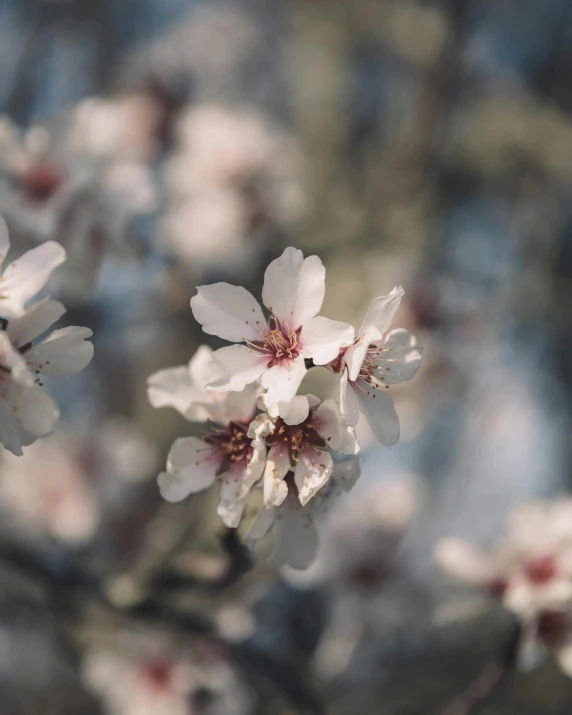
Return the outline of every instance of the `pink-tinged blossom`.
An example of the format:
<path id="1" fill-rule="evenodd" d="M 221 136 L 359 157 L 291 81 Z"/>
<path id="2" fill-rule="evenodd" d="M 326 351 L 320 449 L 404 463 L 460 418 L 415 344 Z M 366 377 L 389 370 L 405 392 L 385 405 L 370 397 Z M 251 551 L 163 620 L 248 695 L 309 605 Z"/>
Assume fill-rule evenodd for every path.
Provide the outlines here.
<path id="1" fill-rule="evenodd" d="M 389 295 L 377 298 L 370 306 L 362 323 L 355 341 L 349 348 L 341 350 L 339 355 L 329 364 L 329 368 L 340 375 L 340 403 L 342 411 L 350 424 L 356 426 L 361 411 L 365 416 L 370 428 L 378 441 L 387 446 L 393 445 L 398 441 L 400 432 L 399 421 L 392 399 L 385 391 L 392 385 L 411 379 L 421 365 L 422 349 L 417 339 L 404 329 L 388 331 L 403 295 L 403 288 L 395 288 Z"/>
<path id="2" fill-rule="evenodd" d="M 288 403 L 279 403 L 280 416 L 274 418 L 265 412 L 255 418 L 247 431 L 251 438 L 263 441 L 270 448 L 263 477 L 264 502 L 267 507 L 278 506 L 285 500 L 289 493 L 294 494 L 301 506 L 305 506 L 328 481 L 332 473 L 334 461 L 329 450 L 350 455 L 356 454 L 359 450 L 353 429 L 349 427 L 340 413 L 338 405 L 331 399 L 320 404 L 320 400 L 313 395 L 299 395 Z M 292 480 L 286 479 L 291 472 Z"/>
<path id="3" fill-rule="evenodd" d="M 361 473 L 359 458 L 354 456 L 347 460 L 334 464 L 327 482 L 304 507 L 301 503 L 294 472 L 289 470 L 284 480 L 286 487 L 286 496 L 279 505 L 261 509 L 247 534 L 246 543 L 251 548 L 273 530 L 274 536 L 274 548 L 269 562 L 276 567 L 289 566 L 298 570 L 307 569 L 316 557 L 319 541 L 316 523 L 336 502 L 343 493 L 352 489 Z"/>
<path id="4" fill-rule="evenodd" d="M 436 545 L 436 560 L 443 570 L 455 578 L 480 589 L 484 594 L 497 599 L 521 621 L 522 633 L 519 654 L 519 664 L 524 670 L 536 666 L 547 652 L 553 652 L 564 672 L 572 676 L 572 499 L 561 499 L 550 502 L 534 502 L 523 505 L 513 512 L 509 524 L 508 539 L 491 552 L 485 553 L 462 539 L 450 538 L 443 540 Z"/>
<path id="5" fill-rule="evenodd" d="M 317 256 L 303 257 L 302 252 L 294 248 L 287 248 L 280 258 L 273 261 L 266 270 L 262 295 L 264 304 L 270 312 L 270 317 L 266 318 L 258 302 L 246 289 L 225 283 L 201 286 L 191 301 L 193 313 L 205 332 L 239 344 L 219 349 L 213 354 L 214 368 L 209 387 L 214 390 L 239 390 L 258 379 L 266 390 L 265 403 L 270 415 L 277 416 L 279 402 L 288 402 L 294 397 L 307 370 L 305 360 L 312 360 L 315 365 L 325 365 L 336 357 L 342 348 L 351 345 L 354 335 L 354 328 L 344 323 L 317 316 L 323 301 L 325 290 L 325 268 Z"/>
<path id="6" fill-rule="evenodd" d="M 149 378 L 148 389 L 150 402 L 157 407 L 172 406 L 191 421 L 211 420 L 213 427 L 201 437 L 190 437 L 177 439 L 169 452 L 166 471 L 159 475 L 158 482 L 162 496 L 168 501 L 175 502 L 209 487 L 218 480 L 220 484 L 220 496 L 218 512 L 225 524 L 230 527 L 238 527 L 251 487 L 262 477 L 267 451 L 263 441 L 248 436 L 248 427 L 255 415 L 257 399 L 260 391 L 258 385 L 248 385 L 242 391 L 223 393 L 210 390 L 206 387 L 212 373 L 213 355 L 209 348 L 202 346 L 188 365 L 160 371 Z"/>
<path id="7" fill-rule="evenodd" d="M 0 279 L 0 313 L 1 317 L 0 349 L 0 442 L 16 455 L 21 455 L 23 447 L 52 432 L 59 420 L 59 411 L 55 402 L 43 389 L 43 376 L 56 377 L 70 376 L 84 369 L 93 357 L 93 345 L 86 340 L 93 334 L 90 329 L 73 326 L 49 332 L 53 325 L 65 312 L 64 306 L 56 301 L 42 300 L 25 309 L 25 305 L 45 284 L 55 267 L 65 261 L 65 250 L 58 244 L 50 242 L 28 252 L 10 264 Z M 8 253 L 9 243 L 5 234 L 0 236 L 0 259 Z"/>

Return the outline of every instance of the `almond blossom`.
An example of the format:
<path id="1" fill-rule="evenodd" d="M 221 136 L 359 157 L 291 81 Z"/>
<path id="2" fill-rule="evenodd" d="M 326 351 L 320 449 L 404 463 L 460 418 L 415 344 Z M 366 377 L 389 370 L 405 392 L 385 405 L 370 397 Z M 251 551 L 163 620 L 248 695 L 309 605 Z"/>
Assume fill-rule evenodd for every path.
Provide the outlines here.
<path id="1" fill-rule="evenodd" d="M 263 301 L 270 313 L 268 320 L 255 298 L 245 288 L 222 283 L 199 287 L 197 295 L 190 300 L 194 316 L 205 332 L 239 344 L 219 349 L 213 354 L 214 368 L 209 387 L 214 390 L 238 390 L 259 379 L 266 390 L 265 403 L 271 416 L 278 416 L 278 402 L 288 402 L 294 397 L 307 370 L 305 360 L 312 360 L 314 365 L 325 365 L 335 359 L 341 349 L 350 345 L 355 337 L 351 325 L 317 316 L 323 302 L 325 290 L 325 269 L 319 257 L 311 256 L 305 259 L 301 251 L 291 247 L 285 250 L 281 257 L 271 262 L 266 271 L 262 295 Z"/>
<path id="2" fill-rule="evenodd" d="M 337 357 L 327 366 L 333 371 L 340 374 L 340 403 L 342 412 L 350 424 L 356 426 L 360 411 L 364 414 L 371 429 L 377 440 L 388 447 L 398 441 L 400 432 L 399 421 L 392 399 L 385 391 L 392 385 L 411 379 L 421 365 L 422 349 L 417 339 L 404 329 L 397 329 L 387 332 L 403 296 L 403 288 L 394 288 L 387 296 L 380 297 L 373 301 L 366 314 L 354 343 L 346 349 L 342 349 Z"/>
<path id="3" fill-rule="evenodd" d="M 572 676 L 572 499 L 561 499 L 551 502 L 533 502 L 520 506 L 510 517 L 508 539 L 488 555 L 461 539 L 451 538 L 440 541 L 436 547 L 436 559 L 441 568 L 455 578 L 480 588 L 482 592 L 501 601 L 503 605 L 515 614 L 521 623 L 521 641 L 519 651 L 519 664 L 524 670 L 536 666 L 547 652 L 553 652 L 564 672 Z"/>
<path id="4" fill-rule="evenodd" d="M 55 402 L 43 389 L 42 376 L 70 376 L 84 369 L 93 356 L 93 345 L 86 340 L 93 334 L 90 329 L 78 327 L 68 327 L 46 334 L 52 326 L 65 312 L 64 306 L 56 301 L 44 300 L 25 308 L 26 303 L 43 288 L 55 268 L 65 261 L 65 250 L 56 242 L 49 242 L 33 249 L 11 263 L 0 278 L 0 328 L 0 442 L 16 455 L 21 455 L 23 447 L 52 432 L 59 420 L 59 411 Z M 6 257 L 10 245 L 6 232 L 0 232 L 0 262 Z"/>
<path id="5" fill-rule="evenodd" d="M 264 502 L 267 507 L 281 505 L 289 494 L 294 494 L 301 505 L 305 506 L 326 483 L 331 476 L 334 462 L 328 448 L 343 454 L 356 454 L 359 450 L 355 436 L 339 412 L 339 408 L 333 400 L 327 400 L 320 404 L 320 400 L 313 395 L 296 396 L 291 402 L 279 404 L 280 417 L 273 418 L 267 413 L 259 414 L 249 427 L 248 434 L 252 439 L 263 440 L 270 447 L 263 479 Z"/>
<path id="6" fill-rule="evenodd" d="M 306 569 L 314 560 L 318 547 L 318 532 L 316 526 L 316 520 L 329 510 L 342 494 L 352 489 L 361 473 L 359 457 L 354 456 L 347 460 L 334 464 L 327 482 L 305 506 L 302 505 L 293 470 L 287 473 L 284 480 L 287 490 L 284 500 L 278 505 L 263 509 L 259 512 L 246 537 L 246 543 L 251 548 L 273 530 L 275 543 L 269 562 L 276 567 L 289 566 L 298 570 Z"/>
<path id="7" fill-rule="evenodd" d="M 149 398 L 154 407 L 172 406 L 190 420 L 209 420 L 214 423 L 212 428 L 201 437 L 187 437 L 176 440 L 169 452 L 166 471 L 159 475 L 158 482 L 161 494 L 167 501 L 175 502 L 211 486 L 217 479 L 220 483 L 220 499 L 217 511 L 227 527 L 238 527 L 251 487 L 262 477 L 266 458 L 266 447 L 263 441 L 249 436 L 248 427 L 254 417 L 259 391 L 258 385 L 249 385 L 240 392 L 216 393 L 206 387 L 213 367 L 213 355 L 209 348 L 202 346 L 189 365 L 160 371 L 149 378 L 148 386 Z"/>

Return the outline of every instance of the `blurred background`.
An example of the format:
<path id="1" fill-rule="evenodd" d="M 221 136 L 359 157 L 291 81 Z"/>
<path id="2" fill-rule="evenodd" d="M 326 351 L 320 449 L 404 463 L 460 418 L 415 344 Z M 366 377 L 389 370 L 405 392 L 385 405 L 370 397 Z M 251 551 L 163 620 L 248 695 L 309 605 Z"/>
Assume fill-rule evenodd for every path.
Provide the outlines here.
<path id="1" fill-rule="evenodd" d="M 464 714 L 454 702 L 491 659 L 502 659 L 514 640 L 514 620 L 500 608 L 443 620 L 439 614 L 452 595 L 432 559 L 435 542 L 451 534 L 488 548 L 502 538 L 509 509 L 533 496 L 550 497 L 570 489 L 572 210 L 572 3 L 564 0 L 0 0 L 0 213 L 9 228 L 14 255 L 51 238 L 65 244 L 69 260 L 57 273 L 49 291 L 69 307 L 64 321 L 94 329 L 95 359 L 75 379 L 47 384 L 63 410 L 58 432 L 28 448 L 23 458 L 0 453 L 0 715 L 107 713 L 111 715 L 291 715 L 298 713 L 397 715 Z M 358 325 L 371 300 L 402 284 L 406 295 L 393 325 L 406 327 L 424 344 L 424 365 L 414 380 L 392 390 L 401 422 L 402 440 L 391 450 L 379 447 L 360 423 L 363 477 L 324 523 L 319 560 L 307 573 L 275 572 L 264 564 L 272 544 L 262 543 L 247 574 L 239 539 L 221 529 L 212 493 L 171 505 L 161 500 L 154 480 L 174 439 L 198 430 L 171 411 L 149 407 L 145 381 L 154 370 L 186 363 L 205 339 L 188 306 L 196 285 L 226 280 L 260 293 L 265 266 L 289 245 L 320 256 L 327 268 L 326 316 Z M 572 683 L 550 661 L 531 674 L 511 673 L 478 712 L 514 715 L 570 713 Z M 304 386 L 325 398 L 335 388 L 325 371 L 312 371 Z"/>

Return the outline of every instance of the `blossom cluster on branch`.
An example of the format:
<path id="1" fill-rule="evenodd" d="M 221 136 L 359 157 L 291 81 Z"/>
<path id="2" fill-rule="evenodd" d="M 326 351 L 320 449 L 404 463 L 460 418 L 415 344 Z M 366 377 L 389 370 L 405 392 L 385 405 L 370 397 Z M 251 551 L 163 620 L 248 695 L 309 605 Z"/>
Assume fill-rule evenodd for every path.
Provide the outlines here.
<path id="1" fill-rule="evenodd" d="M 266 269 L 262 297 L 268 315 L 248 290 L 224 282 L 200 287 L 190 303 L 194 316 L 205 332 L 235 344 L 214 351 L 202 345 L 188 365 L 159 371 L 148 379 L 149 400 L 154 407 L 174 406 L 187 420 L 212 423 L 202 437 L 184 437 L 175 441 L 169 453 L 166 470 L 157 478 L 162 496 L 169 501 L 179 501 L 218 482 L 220 487 L 218 513 L 227 527 L 239 526 L 251 491 L 262 490 L 263 506 L 247 535 L 247 544 L 252 545 L 274 528 L 276 544 L 273 561 L 305 569 L 313 559 L 317 546 L 314 518 L 338 494 L 351 488 L 360 475 L 359 448 L 355 430 L 360 412 L 364 415 L 375 437 L 388 447 L 399 440 L 399 420 L 388 390 L 390 386 L 413 377 L 420 365 L 422 350 L 416 338 L 403 329 L 389 330 L 404 291 L 400 287 L 373 301 L 357 333 L 352 325 L 319 316 L 325 292 L 325 269 L 318 255 L 305 258 L 300 250 L 290 247 Z M 307 371 L 320 365 L 339 377 L 339 399 L 321 400 L 313 394 L 298 394 Z"/>

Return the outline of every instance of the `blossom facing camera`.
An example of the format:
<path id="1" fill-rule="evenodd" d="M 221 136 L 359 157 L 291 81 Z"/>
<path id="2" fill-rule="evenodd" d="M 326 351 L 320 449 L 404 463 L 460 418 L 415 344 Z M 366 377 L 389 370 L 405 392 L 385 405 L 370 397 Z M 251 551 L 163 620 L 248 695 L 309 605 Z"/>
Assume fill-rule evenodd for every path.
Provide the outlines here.
<path id="1" fill-rule="evenodd" d="M 558 499 L 551 502 L 538 501 L 521 505 L 510 516 L 508 538 L 488 555 L 462 539 L 448 538 L 437 543 L 435 554 L 437 562 L 444 571 L 454 578 L 478 588 L 489 597 L 497 599 L 518 618 L 521 624 L 521 636 L 517 657 L 519 667 L 524 670 L 532 669 L 541 663 L 547 653 L 553 653 L 563 672 L 572 677 L 572 499 Z"/>
<path id="2" fill-rule="evenodd" d="M 161 494 L 167 501 L 176 502 L 211 486 L 217 479 L 220 484 L 220 497 L 218 513 L 227 527 L 238 527 L 251 488 L 262 476 L 266 459 L 266 448 L 263 442 L 248 436 L 248 427 L 255 414 L 259 387 L 251 384 L 240 392 L 223 393 L 210 391 L 206 386 L 212 371 L 212 351 L 204 345 L 199 350 L 189 365 L 160 371 L 148 379 L 148 392 L 151 403 L 157 406 L 173 406 L 189 420 L 211 420 L 213 427 L 201 437 L 186 437 L 176 440 L 168 455 L 166 471 L 159 475 L 158 482 Z"/>
<path id="3" fill-rule="evenodd" d="M 65 260 L 65 250 L 58 244 L 50 242 L 28 252 L 9 266 L 0 280 L 0 313 L 1 317 L 0 348 L 0 442 L 15 455 L 22 455 L 22 447 L 32 444 L 37 438 L 50 434 L 55 428 L 59 419 L 59 407 L 44 390 L 43 376 L 60 377 L 70 376 L 84 369 L 93 357 L 93 345 L 88 340 L 93 332 L 86 328 L 72 326 L 50 332 L 53 325 L 65 312 L 65 307 L 58 301 L 42 300 L 24 309 L 25 304 L 42 289 L 55 268 Z M 9 248 L 7 236 L 3 234 L 0 246 L 1 257 L 5 257 Z"/>
<path id="4" fill-rule="evenodd" d="M 271 416 L 278 416 L 278 402 L 288 402 L 294 397 L 307 370 L 305 360 L 310 360 L 316 365 L 325 365 L 334 359 L 343 347 L 348 347 L 354 339 L 354 331 L 351 325 L 317 316 L 325 295 L 325 268 L 317 256 L 303 257 L 302 251 L 288 247 L 279 258 L 271 262 L 266 271 L 262 295 L 264 304 L 271 314 L 266 318 L 258 302 L 246 289 L 225 283 L 198 287 L 198 294 L 191 299 L 192 313 L 206 333 L 239 344 L 219 349 L 213 354 L 214 364 L 213 375 L 208 387 L 214 390 L 241 390 L 246 385 L 259 380 L 266 391 L 265 404 Z"/>
<path id="5" fill-rule="evenodd" d="M 389 386 L 411 379 L 420 367 L 422 355 L 422 348 L 416 338 L 404 329 L 395 329 L 387 333 L 405 291 L 400 287 L 392 290 L 390 294 L 374 300 L 367 312 L 354 343 L 346 349 L 342 349 L 337 358 L 327 365 L 332 371 L 340 374 L 340 403 L 342 412 L 350 424 L 356 426 L 361 411 L 365 416 L 369 426 L 378 441 L 389 447 L 398 441 L 400 432 L 399 420 L 392 399 L 386 392 Z"/>

